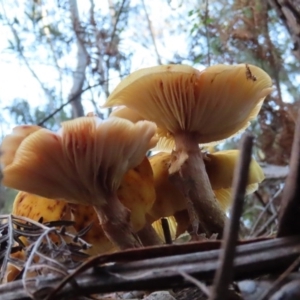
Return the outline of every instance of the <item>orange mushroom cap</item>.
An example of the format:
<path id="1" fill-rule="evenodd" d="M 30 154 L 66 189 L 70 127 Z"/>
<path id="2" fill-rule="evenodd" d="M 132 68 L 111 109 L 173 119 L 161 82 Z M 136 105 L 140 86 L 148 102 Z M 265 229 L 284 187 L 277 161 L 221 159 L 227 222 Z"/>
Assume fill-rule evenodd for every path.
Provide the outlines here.
<path id="1" fill-rule="evenodd" d="M 1 162 L 4 166 L 5 165 L 11 164 L 15 156 L 15 153 L 18 148 L 24 139 L 31 134 L 36 131 L 42 128 L 43 127 L 32 125 L 22 125 L 24 126 L 19 126 L 14 128 L 12 134 L 6 136 L 2 143 L 1 148 Z"/>
<path id="2" fill-rule="evenodd" d="M 121 118 L 126 119 L 134 123 L 145 119 L 134 110 L 127 108 L 129 107 L 123 106 L 122 107 L 118 107 L 111 112 L 109 116 L 110 117 L 117 117 Z"/>
<path id="3" fill-rule="evenodd" d="M 174 134 L 182 132 L 188 132 L 193 133 L 198 143 L 204 144 L 225 139 L 244 129 L 249 125 L 249 121 L 256 117 L 264 99 L 272 90 L 272 80 L 263 70 L 253 65 L 240 64 L 238 65 L 217 65 L 209 67 L 201 72 L 189 66 L 183 65 L 166 65 L 143 69 L 134 72 L 122 81 L 110 95 L 104 107 L 124 105 L 140 114 L 142 118 L 155 122 L 162 131 Z"/>
<path id="4" fill-rule="evenodd" d="M 106 203 L 105 196 L 107 192 L 116 191 L 119 186 L 124 175 L 128 170 L 140 164 L 149 148 L 153 147 L 156 141 L 153 137 L 156 130 L 155 124 L 146 121 L 142 121 L 135 124 L 129 121 L 115 117 L 102 122 L 98 117 L 83 117 L 62 123 L 62 128 L 57 134 L 46 129 L 40 129 L 26 137 L 19 146 L 12 143 L 10 148 L 6 140 L 9 136 L 4 139 L 3 144 L 7 145 L 5 152 L 9 155 L 14 153 L 13 159 L 7 162 L 1 159 L 3 166 L 3 185 L 49 198 L 61 199 L 80 204 L 102 205 Z"/>

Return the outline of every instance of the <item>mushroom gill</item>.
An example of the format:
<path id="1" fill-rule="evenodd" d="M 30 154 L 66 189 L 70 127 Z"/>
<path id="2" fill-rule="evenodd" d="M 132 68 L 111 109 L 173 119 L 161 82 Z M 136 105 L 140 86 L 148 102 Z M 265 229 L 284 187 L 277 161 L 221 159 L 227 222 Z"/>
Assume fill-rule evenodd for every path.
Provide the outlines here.
<path id="1" fill-rule="evenodd" d="M 155 145 L 154 135 L 156 130 L 155 124 L 147 121 L 142 121 L 135 123 L 119 118 L 113 118 L 103 121 L 96 117 L 82 117 L 71 121 L 63 122 L 61 130 L 57 133 L 44 129 L 40 129 L 30 134 L 18 145 L 6 143 L 10 136 L 6 137 L 2 143 L 7 145 L 6 155 L 12 155 L 13 159 L 9 161 L 1 159 L 3 167 L 3 184 L 9 187 L 35 194 L 48 198 L 63 200 L 76 204 L 93 205 L 103 229 L 108 238 L 122 249 L 141 246 L 141 244 L 134 233 L 130 222 L 131 216 L 130 212 L 120 201 L 117 195 L 117 191 L 120 186 L 123 177 L 128 170 L 137 167 L 143 160 L 147 151 Z"/>

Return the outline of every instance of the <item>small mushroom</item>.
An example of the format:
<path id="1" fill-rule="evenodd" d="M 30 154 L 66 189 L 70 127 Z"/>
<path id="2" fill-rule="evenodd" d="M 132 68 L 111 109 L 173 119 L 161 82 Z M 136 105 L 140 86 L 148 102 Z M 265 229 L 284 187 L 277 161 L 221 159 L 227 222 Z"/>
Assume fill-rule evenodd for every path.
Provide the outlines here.
<path id="1" fill-rule="evenodd" d="M 245 64 L 237 65 L 218 65 L 209 67 L 201 72 L 189 66 L 181 65 L 168 65 L 142 69 L 131 74 L 120 83 L 108 98 L 104 107 L 108 107 L 124 105 L 130 109 L 135 110 L 142 118 L 155 122 L 160 130 L 162 136 L 170 135 L 174 140 L 175 146 L 169 171 L 170 177 L 173 181 L 186 196 L 185 201 L 188 207 L 194 230 L 198 232 L 198 225 L 207 234 L 218 233 L 220 238 L 222 233 L 226 216 L 215 198 L 205 168 L 203 155 L 198 145 L 219 141 L 227 138 L 246 128 L 251 120 L 258 114 L 264 99 L 272 90 L 272 82 L 270 77 L 261 69 L 256 66 Z"/>
<path id="2" fill-rule="evenodd" d="M 172 155 L 169 153 L 162 152 L 150 157 L 150 162 L 153 170 L 155 187 L 157 198 L 149 213 L 150 217 L 153 220 L 174 215 L 177 222 L 181 227 L 177 232 L 178 235 L 184 232 L 190 224 L 186 219 L 186 213 L 183 213 L 187 208 L 184 196 L 180 190 L 170 182 L 169 177 L 168 170 L 171 163 Z M 215 196 L 219 203 L 222 210 L 226 212 L 230 206 L 231 202 L 233 173 L 238 159 L 239 154 L 239 150 L 230 150 L 226 151 L 221 151 L 210 154 L 207 155 L 204 161 L 207 174 Z M 248 183 L 246 193 L 248 195 L 252 193 L 258 188 L 258 184 L 264 180 L 264 175 L 262 170 L 258 163 L 252 158 L 249 171 Z"/>
<path id="3" fill-rule="evenodd" d="M 221 206 L 224 211 L 227 211 L 231 204 L 232 186 L 234 170 L 239 156 L 240 154 L 239 150 L 228 150 L 224 151 L 218 151 L 210 154 L 206 154 L 205 163 L 206 170 L 215 195 Z M 248 179 L 248 184 L 246 188 L 246 196 L 251 194 L 258 189 L 259 183 L 261 183 L 265 178 L 264 174 L 262 169 L 255 159 L 252 159 L 250 165 Z"/>
<path id="4" fill-rule="evenodd" d="M 16 216 L 26 217 L 37 222 L 42 219 L 45 222 L 65 220 L 70 220 L 74 221 L 74 227 L 77 233 L 93 222 L 92 226 L 88 232 L 81 236 L 86 242 L 92 244 L 92 247 L 84 251 L 90 255 L 95 255 L 115 250 L 115 248 L 104 233 L 99 223 L 97 215 L 92 206 L 72 204 L 59 200 L 45 198 L 40 196 L 24 192 L 19 192 L 16 197 L 13 204 L 12 214 Z M 6 270 L 5 281 L 10 282 L 14 280 L 20 274 L 21 269 L 13 264 L 9 263 Z M 12 258 L 24 261 L 26 258 L 24 250 L 23 250 L 10 254 Z M 55 234 L 50 236 L 54 243 L 59 242 L 60 241 Z M 27 246 L 28 242 L 25 237 L 19 237 L 25 246 Z M 67 230 L 72 232 L 72 227 Z M 68 237 L 66 237 L 66 241 L 68 241 Z"/>
<path id="5" fill-rule="evenodd" d="M 47 198 L 65 200 L 72 203 L 88 205 L 93 205 L 103 229 L 110 240 L 122 249 L 141 246 L 141 244 L 134 233 L 130 221 L 130 212 L 120 201 L 117 196 L 117 191 L 124 175 L 128 170 L 138 166 L 142 161 L 148 149 L 153 147 L 157 141 L 153 137 L 156 130 L 155 124 L 147 121 L 142 121 L 135 123 L 119 118 L 113 118 L 103 121 L 96 117 L 82 117 L 71 121 L 63 122 L 61 131 L 55 133 L 45 129 L 40 129 L 32 133 L 24 139 L 18 147 L 12 143 L 10 149 L 7 136 L 2 143 L 6 145 L 5 155 L 12 155 L 13 159 L 9 161 L 0 160 L 3 165 L 3 185 L 39 195 Z"/>
<path id="6" fill-rule="evenodd" d="M 91 224 L 93 225 L 85 234 L 80 237 L 93 246 L 85 251 L 92 256 L 114 250 L 115 248 L 103 231 L 99 223 L 98 218 L 93 206 L 76 204 L 69 203 L 61 200 L 45 198 L 37 195 L 24 192 L 19 192 L 14 200 L 12 214 L 16 216 L 21 216 L 26 217 L 35 221 L 39 221 L 42 217 L 43 222 L 59 221 L 64 220 L 69 220 L 74 221 L 74 228 L 77 233 Z M 55 234 L 52 238 L 56 238 Z"/>

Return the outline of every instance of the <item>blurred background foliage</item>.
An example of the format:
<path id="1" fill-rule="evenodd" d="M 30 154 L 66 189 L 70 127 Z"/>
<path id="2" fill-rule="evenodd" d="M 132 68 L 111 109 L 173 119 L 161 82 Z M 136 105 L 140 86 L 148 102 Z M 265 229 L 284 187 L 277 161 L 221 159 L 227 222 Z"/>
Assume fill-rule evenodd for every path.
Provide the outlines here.
<path id="1" fill-rule="evenodd" d="M 100 110 L 99 106 L 122 78 L 138 68 L 167 63 L 188 64 L 200 69 L 216 63 L 232 64 L 237 63 L 251 63 L 259 66 L 268 72 L 273 79 L 275 90 L 265 102 L 258 118 L 247 130 L 253 132 L 256 137 L 254 155 L 266 171 L 267 177 L 257 192 L 246 200 L 243 227 L 243 235 L 259 235 L 271 232 L 276 229 L 278 208 L 289 161 L 296 117 L 299 106 L 300 58 L 299 34 L 300 30 L 300 1 L 230 0 L 209 1 L 191 0 L 155 0 L 151 1 L 139 0 L 106 1 L 64 0 L 51 1 L 47 0 L 9 1 L 1 0 L 0 18 L 3 73 L 9 68 L 14 75 L 3 74 L 2 87 L 0 94 L 2 137 L 16 124 L 38 124 L 51 129 L 57 129 L 61 121 L 83 115 L 92 110 L 105 119 L 107 110 Z M 10 211 L 15 192 L 6 190 L 2 203 L 2 212 Z M 216 150 L 237 148 L 240 135 L 217 146 Z M 27 92 L 20 96 L 17 92 L 22 86 Z M 6 84 L 15 88 L 5 89 Z"/>

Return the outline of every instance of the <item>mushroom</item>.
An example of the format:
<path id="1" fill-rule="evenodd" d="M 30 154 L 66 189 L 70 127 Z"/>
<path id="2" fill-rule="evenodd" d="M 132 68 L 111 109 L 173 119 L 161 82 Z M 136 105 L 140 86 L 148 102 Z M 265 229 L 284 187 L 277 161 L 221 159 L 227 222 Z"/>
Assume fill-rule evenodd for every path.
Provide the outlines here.
<path id="1" fill-rule="evenodd" d="M 81 236 L 86 242 L 92 244 L 92 247 L 87 249 L 86 252 L 91 255 L 95 255 L 116 250 L 116 248 L 105 235 L 98 221 L 98 217 L 92 205 L 83 205 L 65 202 L 61 200 L 45 198 L 37 195 L 25 192 L 19 192 L 14 200 L 12 214 L 29 218 L 35 221 L 39 221 L 42 217 L 44 223 L 45 222 L 64 220 L 70 220 L 74 221 L 74 227 L 77 233 L 91 224 L 93 225 L 85 234 Z M 117 191 L 117 196 L 122 204 L 131 211 L 131 224 L 135 231 L 142 230 L 146 222 L 145 217 L 146 213 L 151 209 L 155 196 L 154 182 L 152 169 L 148 159 L 144 158 L 142 162 L 137 167 L 126 172 Z"/>
<path id="2" fill-rule="evenodd" d="M 114 251 L 116 249 L 104 233 L 99 223 L 97 215 L 92 206 L 69 203 L 65 201 L 54 199 L 45 198 L 34 194 L 23 192 L 19 192 L 14 200 L 12 214 L 16 216 L 21 216 L 26 217 L 35 221 L 39 221 L 42 217 L 43 222 L 47 222 L 65 220 L 72 220 L 74 223 L 73 228 L 78 232 L 79 232 L 91 224 L 92 224 L 91 228 L 85 234 L 81 236 L 86 242 L 92 244 L 92 247 L 84 251 L 91 255 Z M 55 234 L 52 238 L 56 238 Z"/>
<path id="3" fill-rule="evenodd" d="M 186 213 L 184 212 L 187 208 L 184 196 L 180 190 L 170 182 L 168 174 L 169 165 L 171 164 L 172 156 L 170 153 L 161 152 L 149 158 L 153 170 L 155 186 L 157 198 L 149 213 L 149 218 L 153 221 L 163 217 L 174 216 L 179 226 L 181 226 L 177 232 L 176 236 L 177 236 L 185 231 L 189 225 L 186 219 Z M 215 196 L 219 203 L 222 210 L 226 212 L 230 206 L 231 202 L 233 173 L 238 159 L 239 154 L 239 150 L 228 150 L 226 151 L 221 151 L 206 155 L 204 162 L 206 171 Z M 253 159 L 251 160 L 249 171 L 248 182 L 246 190 L 246 196 L 252 193 L 258 188 L 258 184 L 264 180 L 264 175 L 262 170 L 258 163 Z"/>
<path id="4" fill-rule="evenodd" d="M 8 135 L 2 143 L 1 148 L 1 163 L 5 165 L 11 164 L 13 160 L 15 155 L 16 150 L 24 139 L 32 133 L 42 128 L 42 127 L 34 125 L 21 125 L 23 126 L 18 126 L 14 128 L 12 134 Z"/>
<path id="5" fill-rule="evenodd" d="M 130 212 L 120 201 L 117 196 L 117 191 L 126 172 L 140 164 L 144 158 L 146 151 L 155 145 L 156 141 L 153 137 L 156 130 L 155 124 L 147 121 L 142 121 L 135 123 L 119 118 L 113 118 L 103 121 L 96 117 L 83 117 L 62 123 L 62 128 L 59 132 L 55 133 L 45 129 L 40 129 L 30 134 L 17 146 L 8 142 L 9 136 L 4 139 L 3 144 L 6 153 L 4 157 L 12 156 L 11 160 L 1 160 L 3 167 L 3 184 L 9 187 L 35 194 L 48 198 L 63 200 L 77 204 L 93 205 L 103 229 L 108 238 L 122 249 L 141 246 L 140 242 L 133 231 L 130 221 Z"/>
<path id="6" fill-rule="evenodd" d="M 70 220 L 74 221 L 74 227 L 77 233 L 92 223 L 92 226 L 88 232 L 81 236 L 87 243 L 91 243 L 92 247 L 85 250 L 86 253 L 90 255 L 95 255 L 115 250 L 115 248 L 106 236 L 99 224 L 97 215 L 92 206 L 72 204 L 60 200 L 44 198 L 37 195 L 24 192 L 19 192 L 15 198 L 13 205 L 12 214 L 16 216 L 26 217 L 35 221 L 43 220 L 43 222 L 47 222 L 65 220 Z M 20 274 L 21 269 L 15 265 L 9 263 L 7 267 L 5 278 L 7 282 L 13 281 Z M 13 258 L 25 261 L 25 251 L 21 250 L 10 255 Z M 56 235 L 51 235 L 51 239 L 55 243 L 59 241 Z M 28 242 L 25 237 L 20 237 L 23 244 L 27 246 Z"/>
<path id="7" fill-rule="evenodd" d="M 215 198 L 205 168 L 203 155 L 198 145 L 223 140 L 246 128 L 251 120 L 258 114 L 264 99 L 272 90 L 272 80 L 263 70 L 255 66 L 246 64 L 237 65 L 218 65 L 209 67 L 201 72 L 189 66 L 183 65 L 166 65 L 143 69 L 133 73 L 123 80 L 110 95 L 104 107 L 120 106 L 124 105 L 130 109 L 134 110 L 144 119 L 155 122 L 161 131 L 161 136 L 169 135 L 174 139 L 175 145 L 169 170 L 170 177 L 185 196 L 185 201 L 189 211 L 195 234 L 199 225 L 205 234 L 218 233 L 221 237 L 226 216 Z"/>
<path id="8" fill-rule="evenodd" d="M 234 170 L 240 154 L 240 150 L 228 150 L 224 151 L 218 151 L 210 154 L 206 154 L 205 163 L 206 170 L 212 187 L 215 195 L 221 206 L 224 211 L 227 211 L 231 204 L 232 186 Z M 265 178 L 264 174 L 262 169 L 255 159 L 252 158 L 250 165 L 248 179 L 248 183 L 246 189 L 246 196 L 251 194 L 257 190 L 259 185 Z"/>

